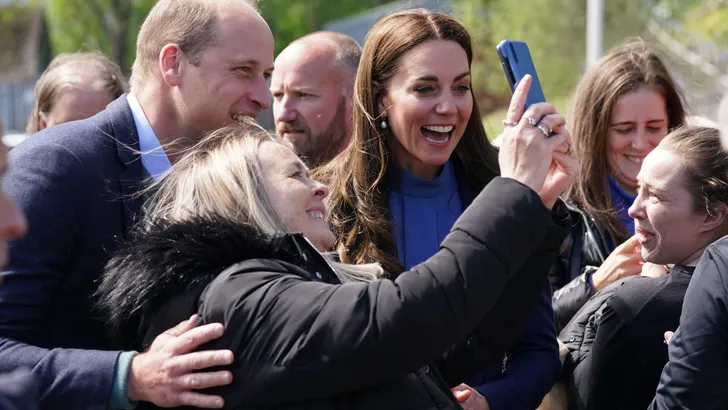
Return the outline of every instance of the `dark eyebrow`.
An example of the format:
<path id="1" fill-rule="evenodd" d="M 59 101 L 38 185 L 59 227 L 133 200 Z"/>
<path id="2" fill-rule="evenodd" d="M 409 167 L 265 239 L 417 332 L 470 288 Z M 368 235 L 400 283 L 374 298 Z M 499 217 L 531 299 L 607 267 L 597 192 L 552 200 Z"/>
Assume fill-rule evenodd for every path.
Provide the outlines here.
<path id="1" fill-rule="evenodd" d="M 435 82 L 439 81 L 438 76 L 429 75 L 427 76 L 423 76 L 416 79 L 419 81 L 424 81 Z M 471 74 L 470 73 L 469 71 L 461 73 L 454 78 L 454 81 L 457 81 Z"/>

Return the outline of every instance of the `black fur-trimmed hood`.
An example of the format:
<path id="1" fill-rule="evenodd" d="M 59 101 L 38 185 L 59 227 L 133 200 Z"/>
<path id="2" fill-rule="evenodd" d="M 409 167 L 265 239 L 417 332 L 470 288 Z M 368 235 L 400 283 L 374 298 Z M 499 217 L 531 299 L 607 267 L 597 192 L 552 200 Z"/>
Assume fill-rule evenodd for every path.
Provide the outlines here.
<path id="1" fill-rule="evenodd" d="M 134 234 L 133 239 L 117 251 L 106 266 L 97 295 L 98 306 L 109 323 L 113 336 L 120 344 L 128 346 L 136 338 L 143 315 L 155 310 L 168 300 L 193 288 L 205 286 L 224 270 L 237 263 L 251 259 L 276 259 L 305 268 L 307 264 L 307 254 L 318 254 L 301 234 L 270 236 L 261 233 L 248 225 L 237 223 L 221 218 L 199 218 L 183 223 L 172 223 L 160 222 Z"/>

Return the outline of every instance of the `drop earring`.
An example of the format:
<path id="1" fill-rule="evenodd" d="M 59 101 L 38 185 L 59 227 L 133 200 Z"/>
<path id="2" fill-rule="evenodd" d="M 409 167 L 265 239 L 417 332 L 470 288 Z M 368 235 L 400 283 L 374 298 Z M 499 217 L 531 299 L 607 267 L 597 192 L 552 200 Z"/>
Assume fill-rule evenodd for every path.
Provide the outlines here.
<path id="1" fill-rule="evenodd" d="M 380 123 L 380 128 L 383 129 L 387 129 L 388 125 L 387 122 L 386 117 L 383 117 L 381 122 Z"/>

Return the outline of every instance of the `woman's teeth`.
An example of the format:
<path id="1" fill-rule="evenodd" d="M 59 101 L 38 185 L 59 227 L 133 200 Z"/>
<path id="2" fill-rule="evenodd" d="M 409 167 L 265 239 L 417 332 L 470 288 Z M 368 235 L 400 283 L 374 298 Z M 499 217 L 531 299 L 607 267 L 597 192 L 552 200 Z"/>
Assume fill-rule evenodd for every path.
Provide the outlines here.
<path id="1" fill-rule="evenodd" d="M 625 155 L 625 158 L 630 161 L 633 162 L 640 164 L 643 162 L 644 158 L 644 157 L 631 156 Z"/>
<path id="2" fill-rule="evenodd" d="M 308 216 L 313 219 L 319 219 L 323 220 L 324 219 L 324 215 L 323 212 L 315 211 L 311 212 L 308 212 Z"/>
<path id="3" fill-rule="evenodd" d="M 451 131 L 453 130 L 453 126 L 424 126 L 422 128 L 425 139 L 431 142 L 436 143 L 444 143 L 449 140 Z"/>
<path id="4" fill-rule="evenodd" d="M 430 131 L 441 133 L 448 133 L 452 131 L 453 127 L 453 126 L 449 125 L 451 126 L 424 126 L 423 128 Z"/>

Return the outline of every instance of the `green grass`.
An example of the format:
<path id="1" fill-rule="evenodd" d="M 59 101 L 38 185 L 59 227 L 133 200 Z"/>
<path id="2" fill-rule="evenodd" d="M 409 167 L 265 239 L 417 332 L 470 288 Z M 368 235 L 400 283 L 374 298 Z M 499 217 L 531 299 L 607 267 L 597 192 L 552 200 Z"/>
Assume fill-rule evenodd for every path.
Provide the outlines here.
<path id="1" fill-rule="evenodd" d="M 484 116 L 483 117 L 483 122 L 487 134 L 490 140 L 492 140 L 502 133 L 504 128 L 501 122 L 501 120 L 506 118 L 507 108 L 500 110 L 494 111 Z M 558 97 L 549 102 L 553 104 L 558 112 L 562 115 L 566 117 L 569 101 L 569 97 Z"/>

